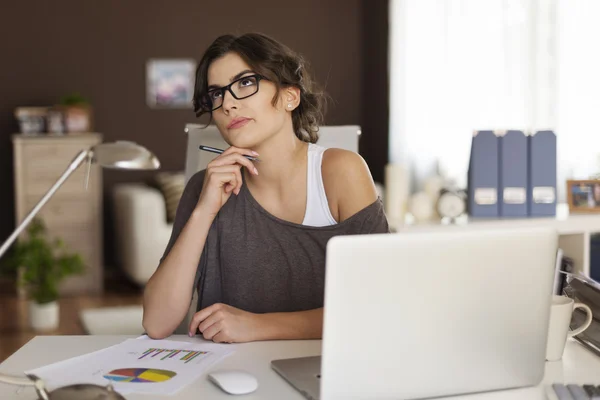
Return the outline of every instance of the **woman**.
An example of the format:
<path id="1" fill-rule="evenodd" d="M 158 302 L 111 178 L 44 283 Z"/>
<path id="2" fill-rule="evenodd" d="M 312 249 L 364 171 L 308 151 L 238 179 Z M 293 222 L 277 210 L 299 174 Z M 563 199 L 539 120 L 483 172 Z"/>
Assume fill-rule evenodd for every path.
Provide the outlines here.
<path id="1" fill-rule="evenodd" d="M 189 327 L 190 336 L 200 332 L 205 339 L 217 342 L 243 342 L 259 340 L 321 338 L 322 330 L 326 242 L 333 236 L 340 235 L 389 232 L 388 224 L 367 166 L 359 154 L 339 149 L 325 149 L 316 145 L 323 95 L 316 90 L 301 58 L 277 41 L 260 34 L 248 34 L 238 37 L 228 35 L 217 38 L 207 50 L 197 68 L 194 107 L 198 116 L 208 112 L 230 147 L 189 180 L 179 204 L 171 238 L 158 267 L 145 288 L 143 325 L 150 338 L 162 338 L 171 335 L 187 314 L 194 289 L 198 295 L 198 307 Z M 259 161 L 252 161 L 243 156 L 258 157 Z"/>

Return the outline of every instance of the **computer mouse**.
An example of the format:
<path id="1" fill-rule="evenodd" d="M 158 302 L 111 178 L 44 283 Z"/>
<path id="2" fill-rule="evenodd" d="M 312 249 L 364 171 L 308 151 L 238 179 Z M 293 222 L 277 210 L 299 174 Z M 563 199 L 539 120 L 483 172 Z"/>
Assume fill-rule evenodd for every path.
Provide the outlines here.
<path id="1" fill-rule="evenodd" d="M 241 394 L 247 394 L 255 391 L 258 387 L 258 381 L 252 374 L 239 370 L 223 370 L 219 371 L 215 371 L 208 374 L 208 379 L 220 388 L 227 393 L 236 395 Z"/>

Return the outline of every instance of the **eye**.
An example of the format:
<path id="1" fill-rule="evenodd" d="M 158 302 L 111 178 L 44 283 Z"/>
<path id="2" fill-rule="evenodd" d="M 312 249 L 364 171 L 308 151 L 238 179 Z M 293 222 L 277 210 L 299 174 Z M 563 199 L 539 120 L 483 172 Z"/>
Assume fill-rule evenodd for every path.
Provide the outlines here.
<path id="1" fill-rule="evenodd" d="M 216 100 L 220 98 L 222 94 L 222 91 L 220 90 L 213 90 L 208 93 L 208 95 L 211 101 L 212 101 Z"/>
<path id="2" fill-rule="evenodd" d="M 254 85 L 256 82 L 256 81 L 255 77 L 249 77 L 245 78 L 242 78 L 239 82 L 239 86 L 241 87 L 245 87 Z"/>

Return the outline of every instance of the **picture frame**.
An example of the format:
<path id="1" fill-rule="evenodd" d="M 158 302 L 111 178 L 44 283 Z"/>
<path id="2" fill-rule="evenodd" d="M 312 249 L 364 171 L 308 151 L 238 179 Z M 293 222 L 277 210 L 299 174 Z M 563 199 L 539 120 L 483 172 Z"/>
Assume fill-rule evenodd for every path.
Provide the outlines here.
<path id="1" fill-rule="evenodd" d="M 191 109 L 195 82 L 196 61 L 192 59 L 182 58 L 180 59 L 148 59 L 146 66 L 146 99 L 148 106 L 152 108 L 175 109 Z"/>
<path id="2" fill-rule="evenodd" d="M 572 213 L 600 213 L 600 179 L 591 179 L 589 180 L 567 180 L 567 195 L 569 210 Z"/>

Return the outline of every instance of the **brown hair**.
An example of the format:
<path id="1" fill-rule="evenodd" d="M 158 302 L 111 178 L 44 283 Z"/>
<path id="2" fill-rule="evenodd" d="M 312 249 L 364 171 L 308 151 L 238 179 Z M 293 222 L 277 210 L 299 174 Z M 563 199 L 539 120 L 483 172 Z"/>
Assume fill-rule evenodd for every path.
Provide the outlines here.
<path id="1" fill-rule="evenodd" d="M 272 102 L 273 106 L 277 104 L 280 88 L 294 86 L 300 89 L 300 103 L 292 112 L 293 127 L 296 135 L 299 139 L 308 142 L 315 143 L 318 139 L 318 132 L 319 126 L 322 122 L 326 106 L 326 95 L 318 89 L 307 70 L 307 63 L 301 56 L 272 38 L 260 33 L 249 33 L 237 37 L 232 35 L 224 35 L 217 38 L 209 47 L 204 54 L 197 68 L 193 104 L 196 115 L 200 116 L 206 113 L 213 113 L 204 100 L 207 94 L 208 78 L 208 68 L 212 62 L 230 52 L 235 52 L 248 64 L 253 71 L 275 84 L 277 90 Z"/>

